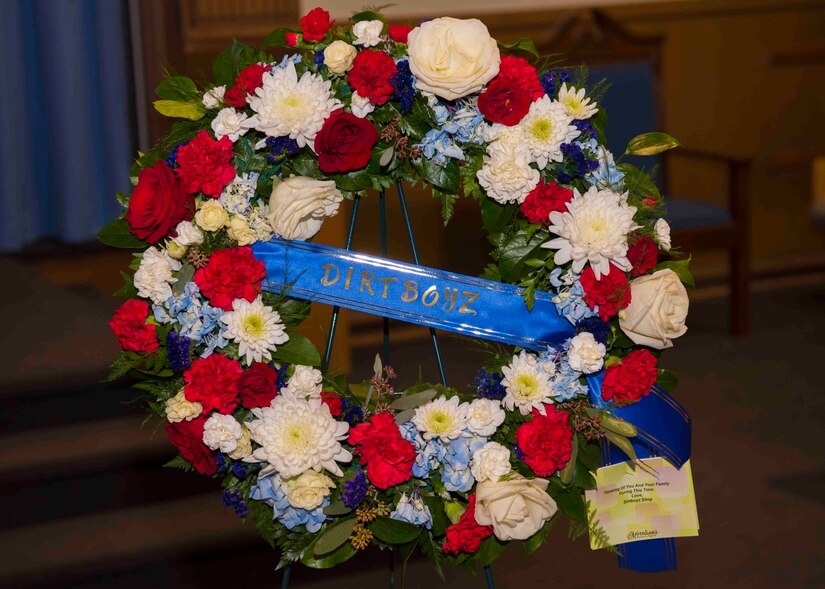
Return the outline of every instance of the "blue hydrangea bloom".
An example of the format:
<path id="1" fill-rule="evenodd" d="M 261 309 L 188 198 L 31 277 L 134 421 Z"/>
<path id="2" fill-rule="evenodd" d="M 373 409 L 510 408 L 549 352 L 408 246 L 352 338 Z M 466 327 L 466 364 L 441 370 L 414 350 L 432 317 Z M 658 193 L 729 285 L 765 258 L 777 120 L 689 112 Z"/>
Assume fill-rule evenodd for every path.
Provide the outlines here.
<path id="1" fill-rule="evenodd" d="M 400 521 L 404 521 L 418 526 L 422 526 L 428 529 L 432 529 L 432 516 L 427 506 L 420 498 L 417 488 L 409 499 L 404 492 L 395 509 L 390 513 L 389 517 Z"/>
<path id="2" fill-rule="evenodd" d="M 297 508 L 290 505 L 286 496 L 286 484 L 276 475 L 271 475 L 259 479 L 252 489 L 249 498 L 262 501 L 273 508 L 274 518 L 284 525 L 288 529 L 292 529 L 300 525 L 305 525 L 308 532 L 313 533 L 318 531 L 322 526 L 326 518 L 323 509 L 330 504 L 328 496 L 321 505 L 312 510 Z"/>
<path id="3" fill-rule="evenodd" d="M 573 370 L 569 365 L 566 354 L 560 357 L 559 363 L 557 365 L 557 371 L 552 386 L 554 392 L 554 396 L 557 401 L 564 401 L 572 399 L 577 396 L 588 394 L 588 387 L 580 382 L 583 373 Z M 564 349 L 568 348 L 567 342 Z"/>
<path id="4" fill-rule="evenodd" d="M 465 156 L 459 144 L 464 143 L 474 143 L 479 145 L 484 143 L 483 124 L 484 117 L 478 109 L 477 100 L 471 99 L 457 102 L 449 106 L 433 97 L 430 102 L 438 128 L 430 130 L 425 136 L 419 146 L 424 156 L 432 160 L 439 165 L 446 165 L 448 158 L 464 160 Z"/>
<path id="5" fill-rule="evenodd" d="M 399 427 L 402 437 L 413 444 L 417 454 L 415 462 L 412 467 L 413 477 L 425 479 L 429 477 L 430 471 L 438 468 L 444 460 L 447 450 L 443 444 L 436 439 L 425 441 L 412 422 L 406 422 Z"/>
<path id="6" fill-rule="evenodd" d="M 465 492 L 470 490 L 475 482 L 470 469 L 470 458 L 487 443 L 488 438 L 479 436 L 470 436 L 468 437 L 461 437 L 451 441 L 447 446 L 447 451 L 444 458 L 441 479 L 448 491 Z"/>
<path id="7" fill-rule="evenodd" d="M 455 140 L 450 134 L 443 130 L 435 129 L 431 129 L 424 137 L 419 145 L 423 155 L 428 159 L 432 160 L 438 165 L 443 166 L 448 163 L 448 158 L 464 160 L 465 156 L 463 150 L 456 144 Z"/>
<path id="8" fill-rule="evenodd" d="M 584 300 L 584 290 L 577 276 L 569 271 L 563 275 L 561 268 L 555 268 L 549 278 L 551 284 L 555 289 L 557 293 L 552 299 L 561 315 L 574 325 L 583 319 L 596 315 L 597 311 L 590 308 Z"/>
<path id="9" fill-rule="evenodd" d="M 618 169 L 615 163 L 613 155 L 610 151 L 600 145 L 597 149 L 597 156 L 598 167 L 590 172 L 585 176 L 585 180 L 601 189 L 612 189 L 620 192 L 623 188 L 625 174 Z"/>
<path id="10" fill-rule="evenodd" d="M 222 335 L 226 326 L 219 320 L 225 311 L 201 300 L 200 294 L 197 284 L 189 281 L 181 294 L 171 296 L 161 305 L 153 304 L 153 313 L 157 322 L 164 324 L 175 322 L 181 326 L 180 335 L 188 338 L 196 344 L 202 344 L 207 346 L 207 353 L 201 356 L 206 357 L 216 349 L 224 347 L 228 342 Z"/>
<path id="11" fill-rule="evenodd" d="M 462 105 L 453 112 L 452 117 L 447 123 L 441 123 L 444 131 L 453 136 L 457 142 L 464 143 L 474 143 L 480 145 L 484 143 L 483 126 L 484 117 L 480 112 L 477 106 L 477 100 L 473 99 L 468 99 L 462 103 Z"/>

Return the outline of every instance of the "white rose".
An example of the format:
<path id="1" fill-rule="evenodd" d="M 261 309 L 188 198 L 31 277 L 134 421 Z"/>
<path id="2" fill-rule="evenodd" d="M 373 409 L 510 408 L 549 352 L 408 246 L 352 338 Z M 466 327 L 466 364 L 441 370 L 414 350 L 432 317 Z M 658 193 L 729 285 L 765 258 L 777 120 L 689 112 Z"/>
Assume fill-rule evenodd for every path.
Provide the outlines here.
<path id="1" fill-rule="evenodd" d="M 658 242 L 659 248 L 665 251 L 669 251 L 671 248 L 671 229 L 665 218 L 658 218 L 654 225 L 654 230 L 656 234 L 656 241 Z"/>
<path id="2" fill-rule="evenodd" d="M 505 413 L 498 400 L 484 399 L 476 399 L 470 403 L 468 412 L 469 418 L 468 427 L 474 433 L 480 436 L 491 436 L 503 422 L 505 418 Z"/>
<path id="3" fill-rule="evenodd" d="M 373 111 L 375 107 L 368 98 L 360 96 L 356 91 L 351 96 L 351 110 L 354 115 L 360 118 L 364 118 Z"/>
<path id="4" fill-rule="evenodd" d="M 372 20 L 370 21 L 359 21 L 353 25 L 352 32 L 356 38 L 353 45 L 360 45 L 364 47 L 371 47 L 380 43 L 384 24 L 381 20 Z"/>
<path id="5" fill-rule="evenodd" d="M 504 446 L 496 442 L 488 442 L 477 452 L 473 456 L 470 462 L 470 468 L 474 479 L 479 483 L 481 483 L 489 480 L 496 481 L 502 476 L 511 472 L 510 455 L 510 451 Z"/>
<path id="6" fill-rule="evenodd" d="M 236 450 L 238 445 L 239 440 L 243 437 L 243 432 L 241 426 L 233 416 L 214 413 L 209 418 L 204 425 L 203 440 L 204 444 L 211 449 L 216 451 L 220 451 L 227 454 Z"/>
<path id="7" fill-rule="evenodd" d="M 145 250 L 138 269 L 135 273 L 133 280 L 139 296 L 150 299 L 157 304 L 161 304 L 172 296 L 171 284 L 178 281 L 171 273 L 180 269 L 181 263 L 173 259 L 165 252 L 153 246 Z"/>
<path id="8" fill-rule="evenodd" d="M 242 460 L 248 457 L 252 454 L 251 436 L 249 430 L 244 426 L 242 426 L 242 437 L 237 440 L 237 445 L 234 451 L 228 453 L 229 457 L 235 460 Z"/>
<path id="9" fill-rule="evenodd" d="M 223 101 L 226 90 L 226 86 L 222 85 L 213 88 L 204 93 L 202 101 L 204 107 L 208 109 L 213 109 L 218 107 Z"/>
<path id="10" fill-rule="evenodd" d="M 324 64 L 332 73 L 339 74 L 343 74 L 350 69 L 357 54 L 357 49 L 351 45 L 341 40 L 335 40 L 324 51 Z"/>
<path id="11" fill-rule="evenodd" d="M 203 232 L 195 225 L 189 221 L 182 221 L 177 225 L 176 230 L 177 235 L 174 239 L 177 243 L 183 246 L 198 245 L 203 243 L 204 239 Z"/>
<path id="12" fill-rule="evenodd" d="M 212 121 L 211 126 L 218 140 L 227 135 L 233 143 L 246 133 L 249 129 L 241 124 L 249 118 L 246 114 L 239 112 L 233 107 L 222 109 Z"/>
<path id="13" fill-rule="evenodd" d="M 252 230 L 244 217 L 237 215 L 233 215 L 230 219 L 227 234 L 229 238 L 234 240 L 241 246 L 251 245 L 257 241 L 256 233 Z"/>
<path id="14" fill-rule="evenodd" d="M 449 17 L 444 17 L 425 22 L 411 31 L 408 38 L 408 52 L 411 71 L 416 78 L 417 88 L 449 100 L 454 100 L 479 91 L 499 72 L 500 54 L 496 41 L 492 39 L 486 26 L 477 19 L 462 20 Z"/>
<path id="15" fill-rule="evenodd" d="M 546 492 L 548 481 L 540 478 L 528 479 L 514 473 L 506 481 L 487 481 L 478 484 L 476 490 L 476 504 L 475 519 L 478 524 L 484 526 L 493 525 L 494 535 L 502 541 L 517 540 L 525 540 L 537 532 L 557 511 L 556 503 Z"/>
<path id="16" fill-rule="evenodd" d="M 229 216 L 227 212 L 219 201 L 214 199 L 208 199 L 195 214 L 195 221 L 202 229 L 213 232 L 218 231 L 228 224 L 229 220 Z"/>
<path id="17" fill-rule="evenodd" d="M 664 269 L 631 281 L 631 304 L 619 314 L 621 328 L 634 343 L 660 349 L 672 347 L 672 339 L 683 335 L 687 330 L 685 323 L 689 305 L 687 292 L 676 273 L 669 269 Z"/>
<path id="18" fill-rule="evenodd" d="M 597 372 L 602 368 L 604 356 L 606 352 L 605 345 L 597 341 L 591 332 L 583 332 L 578 334 L 570 340 L 570 345 L 568 351 L 568 360 L 570 367 L 574 370 L 585 374 L 589 374 Z"/>
<path id="19" fill-rule="evenodd" d="M 165 410 L 166 416 L 169 422 L 174 423 L 180 422 L 185 420 L 189 421 L 201 415 L 203 408 L 201 403 L 197 402 L 191 402 L 187 400 L 184 393 L 184 389 L 182 389 L 173 397 L 169 398 L 166 402 L 166 406 Z"/>
<path id="20" fill-rule="evenodd" d="M 335 186 L 334 181 L 322 181 L 303 176 L 293 176 L 277 184 L 273 189 L 269 204 L 269 221 L 275 233 L 286 239 L 308 240 L 319 231 L 325 218 L 336 214 L 343 196 Z"/>
<path id="21" fill-rule="evenodd" d="M 289 398 L 300 399 L 319 398 L 322 391 L 322 383 L 323 377 L 322 372 L 310 366 L 297 365 L 293 374 L 289 379 L 286 386 L 280 391 L 280 395 Z"/>
<path id="22" fill-rule="evenodd" d="M 309 510 L 313 510 L 322 504 L 325 498 L 329 495 L 330 489 L 336 487 L 334 483 L 329 477 L 324 474 L 309 470 L 292 479 L 288 479 L 284 481 L 287 487 L 287 499 L 290 505 L 297 508 Z"/>

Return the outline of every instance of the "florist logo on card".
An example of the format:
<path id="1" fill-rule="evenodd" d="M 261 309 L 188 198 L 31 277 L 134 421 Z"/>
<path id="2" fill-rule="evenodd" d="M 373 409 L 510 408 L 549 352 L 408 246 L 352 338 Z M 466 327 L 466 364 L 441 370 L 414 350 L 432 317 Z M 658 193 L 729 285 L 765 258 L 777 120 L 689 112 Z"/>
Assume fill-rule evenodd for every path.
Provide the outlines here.
<path id="1" fill-rule="evenodd" d="M 632 531 L 627 534 L 627 540 L 631 541 L 641 539 L 647 539 L 658 535 L 658 530 L 643 530 L 641 531 Z"/>

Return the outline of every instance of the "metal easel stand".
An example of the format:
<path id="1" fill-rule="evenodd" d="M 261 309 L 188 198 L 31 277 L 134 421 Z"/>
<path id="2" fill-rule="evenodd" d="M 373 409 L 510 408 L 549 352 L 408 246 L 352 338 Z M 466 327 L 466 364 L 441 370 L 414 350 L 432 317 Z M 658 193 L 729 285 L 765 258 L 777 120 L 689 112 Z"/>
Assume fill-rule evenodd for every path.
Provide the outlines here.
<path id="1" fill-rule="evenodd" d="M 396 188 L 409 241 L 414 264 L 421 266 L 402 182 L 396 182 Z M 340 306 L 334 306 L 331 319 L 328 339 L 322 365 L 324 371 L 328 370 L 340 311 Z M 387 254 L 387 234 L 386 201 L 385 191 L 381 190 L 379 196 L 381 253 L 384 258 Z M 350 251 L 360 203 L 360 196 L 356 194 L 354 198 L 351 216 L 345 244 L 345 249 Z M 437 363 L 441 383 L 446 385 L 446 379 L 442 357 L 435 329 L 430 326 L 429 330 Z M 389 319 L 385 317 L 383 321 L 383 360 L 385 365 L 390 365 L 390 350 Z M 393 551 L 390 551 L 389 569 L 390 573 L 389 588 L 394 589 L 395 585 L 395 571 Z M 281 589 L 288 589 L 291 572 L 291 564 L 284 569 L 281 585 Z M 484 567 L 485 577 L 488 589 L 495 589 L 491 568 L 489 565 Z"/>

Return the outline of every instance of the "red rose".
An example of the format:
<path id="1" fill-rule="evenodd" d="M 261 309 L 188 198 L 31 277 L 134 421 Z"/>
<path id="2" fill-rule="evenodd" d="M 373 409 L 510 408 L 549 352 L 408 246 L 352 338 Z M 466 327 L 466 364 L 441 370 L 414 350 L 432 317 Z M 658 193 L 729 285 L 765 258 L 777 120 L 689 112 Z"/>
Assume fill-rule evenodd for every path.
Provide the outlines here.
<path id="1" fill-rule="evenodd" d="M 534 66 L 533 66 L 523 58 L 512 56 L 504 56 L 501 60 L 499 69 L 498 78 L 508 81 L 525 91 L 531 101 L 537 100 L 545 95 L 545 91 L 539 80 L 538 74 Z"/>
<path id="2" fill-rule="evenodd" d="M 361 455 L 361 463 L 367 466 L 367 475 L 372 484 L 381 489 L 386 489 L 409 480 L 412 476 L 412 467 L 416 458 L 416 452 L 413 445 L 402 437 L 398 427 L 389 413 L 380 413 L 372 416 L 368 422 L 362 423 L 351 429 L 348 440 L 348 444 L 360 446 L 354 452 Z"/>
<path id="3" fill-rule="evenodd" d="M 204 426 L 207 418 L 201 417 L 189 421 L 185 420 L 177 423 L 170 423 L 165 426 L 169 439 L 178 449 L 181 455 L 194 466 L 196 470 L 202 474 L 210 476 L 216 472 L 216 454 L 207 447 L 203 441 Z"/>
<path id="4" fill-rule="evenodd" d="M 600 280 L 596 280 L 592 267 L 588 266 L 581 274 L 580 281 L 584 291 L 584 299 L 590 308 L 595 309 L 598 305 L 598 313 L 603 321 L 608 321 L 617 314 L 619 310 L 628 306 L 631 301 L 631 291 L 629 282 L 626 274 L 611 264 L 609 274 L 602 274 Z"/>
<path id="5" fill-rule="evenodd" d="M 337 109 L 331 113 L 316 136 L 314 147 L 318 157 L 318 163 L 321 170 L 327 173 L 342 172 L 364 168 L 368 163 L 372 154 L 372 149 L 378 140 L 378 134 L 373 124 L 369 121 L 358 117 L 341 109 Z"/>
<path id="6" fill-rule="evenodd" d="M 236 78 L 233 87 L 227 90 L 224 97 L 224 101 L 228 104 L 237 108 L 243 108 L 246 104 L 246 99 L 248 95 L 253 94 L 255 90 L 262 86 L 263 82 L 263 75 L 271 70 L 271 64 L 263 65 L 255 63 L 243 69 Z"/>
<path id="7" fill-rule="evenodd" d="M 202 404 L 204 416 L 214 410 L 224 414 L 231 414 L 238 405 L 240 388 L 240 381 L 243 371 L 239 362 L 216 352 L 206 358 L 200 358 L 194 361 L 190 369 L 184 372 L 185 385 L 184 390 L 184 397 L 191 402 L 198 402 Z"/>
<path id="8" fill-rule="evenodd" d="M 509 126 L 513 126 L 519 123 L 529 110 L 530 102 L 528 93 L 521 87 L 508 80 L 496 77 L 478 98 L 478 108 L 488 121 Z"/>
<path id="9" fill-rule="evenodd" d="M 568 413 L 558 410 L 552 405 L 544 405 L 545 415 L 534 409 L 532 419 L 519 427 L 515 435 L 519 450 L 524 454 L 523 460 L 533 471 L 537 476 L 550 476 L 565 466 L 570 459 L 572 449 L 571 442 L 573 433 L 569 423 L 569 417 Z"/>
<path id="10" fill-rule="evenodd" d="M 563 212 L 567 210 L 566 204 L 572 200 L 573 191 L 560 185 L 553 181 L 546 184 L 542 178 L 539 183 L 527 196 L 520 206 L 521 213 L 532 223 L 549 224 L 549 214 L 554 211 Z"/>
<path id="11" fill-rule="evenodd" d="M 299 20 L 303 31 L 303 39 L 306 41 L 320 41 L 324 39 L 327 33 L 333 25 L 335 21 L 330 21 L 330 13 L 320 7 L 316 7 Z"/>
<path id="12" fill-rule="evenodd" d="M 630 273 L 633 276 L 641 276 L 656 266 L 658 255 L 657 246 L 651 238 L 646 236 L 639 237 L 628 247 L 627 256 L 633 267 Z"/>
<path id="13" fill-rule="evenodd" d="M 298 45 L 298 33 L 288 32 L 285 35 L 285 40 L 286 46 L 290 47 L 294 47 Z"/>
<path id="14" fill-rule="evenodd" d="M 408 37 L 409 33 L 413 30 L 413 27 L 402 25 L 389 25 L 388 28 L 388 33 L 391 38 L 398 43 L 402 43 L 406 44 L 408 41 Z"/>
<path id="15" fill-rule="evenodd" d="M 145 324 L 149 314 L 149 306 L 147 302 L 139 299 L 130 299 L 123 303 L 115 312 L 113 318 L 108 324 L 117 337 L 121 348 L 126 351 L 143 352 L 148 354 L 153 352 L 159 348 L 157 339 L 156 328 L 155 324 Z"/>
<path id="16" fill-rule="evenodd" d="M 322 402 L 328 406 L 330 413 L 333 417 L 339 417 L 342 412 L 342 400 L 336 393 L 328 391 L 323 391 L 321 395 Z"/>
<path id="17" fill-rule="evenodd" d="M 255 362 L 248 369 L 244 371 L 239 380 L 240 398 L 242 406 L 248 409 L 269 406 L 277 393 L 276 381 L 278 376 L 276 371 L 268 364 L 261 362 Z"/>
<path id="18" fill-rule="evenodd" d="M 383 52 L 371 50 L 364 50 L 356 56 L 348 75 L 349 84 L 360 96 L 368 98 L 373 105 L 382 105 L 389 100 L 394 90 L 391 80 L 397 73 L 397 67 L 392 57 Z"/>
<path id="19" fill-rule="evenodd" d="M 183 182 L 186 190 L 190 193 L 203 192 L 206 196 L 219 197 L 224 187 L 235 178 L 235 169 L 231 162 L 234 154 L 232 141 L 226 135 L 217 141 L 211 138 L 205 130 L 201 130 L 190 142 L 179 148 L 177 155 L 177 162 L 179 167 L 174 171 Z"/>
<path id="20" fill-rule="evenodd" d="M 648 395 L 657 378 L 657 357 L 649 351 L 644 349 L 640 349 L 632 352 L 618 363 L 610 366 L 605 369 L 602 387 L 602 398 L 606 401 L 611 401 L 620 406 L 636 402 L 644 396 Z"/>
<path id="21" fill-rule="evenodd" d="M 131 233 L 150 243 L 156 243 L 165 237 L 182 221 L 191 219 L 195 209 L 194 196 L 186 193 L 183 184 L 179 182 L 169 167 L 162 161 L 158 161 L 151 167 L 142 169 L 138 176 L 138 182 L 129 201 L 128 210 L 124 218 L 128 223 Z"/>
<path id="22" fill-rule="evenodd" d="M 445 553 L 456 555 L 460 552 L 473 553 L 478 550 L 482 541 L 493 534 L 493 526 L 480 526 L 475 519 L 475 512 L 476 496 L 474 492 L 469 498 L 469 504 L 457 523 L 449 526 L 446 530 L 446 538 L 441 550 Z"/>
<path id="23" fill-rule="evenodd" d="M 206 266 L 197 270 L 194 275 L 194 281 L 198 286 L 202 294 L 209 300 L 210 304 L 230 312 L 234 299 L 242 299 L 252 302 L 261 291 L 261 282 L 266 275 L 265 263 L 255 258 L 251 247 L 241 247 L 218 250 L 212 253 Z"/>

